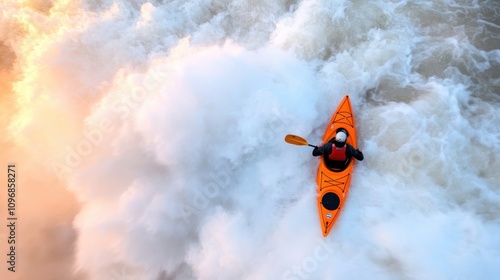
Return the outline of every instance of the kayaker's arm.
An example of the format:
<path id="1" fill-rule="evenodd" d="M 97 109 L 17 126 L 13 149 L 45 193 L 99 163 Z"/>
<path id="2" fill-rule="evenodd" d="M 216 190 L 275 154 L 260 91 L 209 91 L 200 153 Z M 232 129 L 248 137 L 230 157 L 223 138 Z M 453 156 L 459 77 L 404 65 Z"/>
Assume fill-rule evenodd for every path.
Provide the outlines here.
<path id="1" fill-rule="evenodd" d="M 324 154 L 323 149 L 319 149 L 323 147 L 315 147 L 312 152 L 312 155 L 315 156 L 319 156 Z"/>
<path id="2" fill-rule="evenodd" d="M 348 153 L 349 153 L 355 158 L 360 161 L 362 161 L 364 158 L 363 152 L 358 149 L 353 149 L 355 148 L 350 145 L 348 145 Z"/>
<path id="3" fill-rule="evenodd" d="M 313 156 L 318 156 L 326 154 L 329 154 L 331 151 L 331 143 L 327 143 L 318 147 L 315 147 L 312 153 Z"/>

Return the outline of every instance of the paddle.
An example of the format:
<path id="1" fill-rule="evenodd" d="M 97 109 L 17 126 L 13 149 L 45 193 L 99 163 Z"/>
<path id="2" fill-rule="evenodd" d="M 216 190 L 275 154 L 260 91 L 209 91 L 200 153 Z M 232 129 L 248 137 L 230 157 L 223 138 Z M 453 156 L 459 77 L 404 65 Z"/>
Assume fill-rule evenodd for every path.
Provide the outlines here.
<path id="1" fill-rule="evenodd" d="M 317 146 L 309 144 L 306 139 L 305 139 L 301 137 L 296 135 L 288 134 L 287 136 L 286 134 L 285 140 L 287 143 L 295 145 L 306 145 L 317 148 Z"/>

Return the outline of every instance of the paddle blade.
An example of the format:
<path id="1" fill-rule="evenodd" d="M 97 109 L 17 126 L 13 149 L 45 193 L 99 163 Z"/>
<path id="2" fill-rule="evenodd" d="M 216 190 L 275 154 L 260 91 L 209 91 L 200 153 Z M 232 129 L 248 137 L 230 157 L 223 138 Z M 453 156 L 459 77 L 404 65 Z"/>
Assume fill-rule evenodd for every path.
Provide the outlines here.
<path id="1" fill-rule="evenodd" d="M 299 136 L 290 134 L 288 134 L 287 136 L 286 134 L 285 140 L 287 143 L 297 145 L 309 145 L 307 141 L 303 138 Z"/>

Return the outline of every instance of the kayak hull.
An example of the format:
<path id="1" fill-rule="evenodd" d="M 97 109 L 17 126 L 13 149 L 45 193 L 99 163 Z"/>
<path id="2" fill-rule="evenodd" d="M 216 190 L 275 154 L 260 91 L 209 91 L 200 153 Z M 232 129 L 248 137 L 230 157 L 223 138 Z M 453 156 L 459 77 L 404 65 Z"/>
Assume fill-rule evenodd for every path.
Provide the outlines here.
<path id="1" fill-rule="evenodd" d="M 329 233 L 337 220 L 345 202 L 348 192 L 355 162 L 352 158 L 346 165 L 341 168 L 331 166 L 327 159 L 322 156 L 318 167 L 317 180 L 317 200 L 320 222 L 323 236 L 326 237 Z M 322 140 L 324 144 L 334 139 L 336 134 L 339 129 L 344 129 L 348 135 L 346 142 L 357 149 L 357 143 L 354 116 L 350 100 L 349 95 L 345 95 L 332 116 L 328 124 Z"/>

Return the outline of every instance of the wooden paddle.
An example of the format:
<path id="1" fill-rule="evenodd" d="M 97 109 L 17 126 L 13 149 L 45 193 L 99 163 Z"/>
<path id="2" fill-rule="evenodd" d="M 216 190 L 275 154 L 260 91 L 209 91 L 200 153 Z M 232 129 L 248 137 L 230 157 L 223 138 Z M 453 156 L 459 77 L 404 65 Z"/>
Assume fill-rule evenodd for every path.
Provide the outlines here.
<path id="1" fill-rule="evenodd" d="M 287 136 L 286 134 L 285 140 L 287 143 L 295 145 L 306 145 L 317 148 L 317 146 L 309 144 L 306 139 L 305 139 L 301 137 L 296 135 L 288 134 Z"/>

